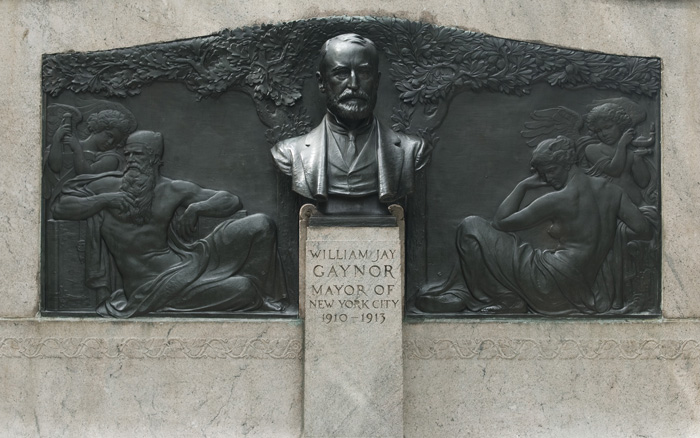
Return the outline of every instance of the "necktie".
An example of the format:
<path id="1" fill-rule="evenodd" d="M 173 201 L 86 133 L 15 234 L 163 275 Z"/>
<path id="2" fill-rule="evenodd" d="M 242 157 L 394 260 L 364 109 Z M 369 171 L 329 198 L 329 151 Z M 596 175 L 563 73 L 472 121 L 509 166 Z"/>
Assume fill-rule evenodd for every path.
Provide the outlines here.
<path id="1" fill-rule="evenodd" d="M 355 141 L 356 137 L 354 132 L 348 132 L 348 136 L 349 140 L 347 147 L 347 161 L 351 163 L 354 159 L 356 154 L 356 145 Z"/>

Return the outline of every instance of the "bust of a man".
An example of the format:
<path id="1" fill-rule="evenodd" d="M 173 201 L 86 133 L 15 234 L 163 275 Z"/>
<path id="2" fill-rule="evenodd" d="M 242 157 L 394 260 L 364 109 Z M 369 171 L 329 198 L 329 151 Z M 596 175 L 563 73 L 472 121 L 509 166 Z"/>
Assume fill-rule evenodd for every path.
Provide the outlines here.
<path id="1" fill-rule="evenodd" d="M 332 214 L 387 214 L 386 204 L 394 202 L 412 192 L 415 172 L 428 162 L 429 151 L 422 139 L 393 131 L 380 123 L 373 114 L 380 76 L 377 50 L 373 42 L 356 34 L 344 34 L 330 39 L 323 45 L 317 76 L 320 91 L 325 95 L 327 112 L 322 122 L 308 134 L 279 142 L 271 149 L 274 160 L 281 171 L 292 177 L 293 190 L 302 196 L 315 200 L 322 211 Z"/>

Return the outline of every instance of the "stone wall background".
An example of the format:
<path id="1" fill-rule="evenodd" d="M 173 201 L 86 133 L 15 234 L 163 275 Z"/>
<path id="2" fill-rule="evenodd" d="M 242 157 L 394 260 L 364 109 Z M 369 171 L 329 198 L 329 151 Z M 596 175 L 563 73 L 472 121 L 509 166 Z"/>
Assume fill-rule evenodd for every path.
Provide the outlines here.
<path id="1" fill-rule="evenodd" d="M 405 434 L 411 437 L 446 436 L 700 436 L 700 261 L 700 174 L 697 170 L 700 156 L 700 0 L 497 0 L 385 1 L 379 6 L 369 0 L 341 3 L 300 0 L 103 1 L 93 0 L 54 1 L 2 0 L 0 4 L 0 115 L 0 279 L 0 429 L 9 436 L 295 436 L 301 435 L 301 323 L 288 321 L 154 320 L 108 321 L 39 318 L 40 199 L 41 53 L 99 50 L 210 34 L 224 28 L 333 15 L 393 16 L 478 31 L 501 37 L 611 53 L 662 57 L 662 213 L 663 217 L 662 300 L 663 318 L 645 321 L 528 321 L 426 322 L 405 324 Z"/>

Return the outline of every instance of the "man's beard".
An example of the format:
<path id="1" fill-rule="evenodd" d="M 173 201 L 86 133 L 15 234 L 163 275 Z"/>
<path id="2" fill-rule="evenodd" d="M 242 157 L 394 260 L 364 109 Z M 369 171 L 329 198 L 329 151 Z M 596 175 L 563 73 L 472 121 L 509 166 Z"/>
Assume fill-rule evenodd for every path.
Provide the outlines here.
<path id="1" fill-rule="evenodd" d="M 360 90 L 354 91 L 350 90 L 346 90 L 338 96 L 332 96 L 328 95 L 327 102 L 327 106 L 331 113 L 335 115 L 340 121 L 346 120 L 351 121 L 360 121 L 371 117 L 376 103 L 376 95 L 370 96 Z"/>
<path id="2" fill-rule="evenodd" d="M 144 165 L 137 163 L 130 163 L 122 179 L 121 191 L 131 195 L 134 202 L 128 206 L 127 212 L 123 213 L 123 217 L 134 224 L 142 225 L 150 221 L 152 214 L 151 209 L 154 196 L 155 180 L 155 166 L 148 164 Z"/>

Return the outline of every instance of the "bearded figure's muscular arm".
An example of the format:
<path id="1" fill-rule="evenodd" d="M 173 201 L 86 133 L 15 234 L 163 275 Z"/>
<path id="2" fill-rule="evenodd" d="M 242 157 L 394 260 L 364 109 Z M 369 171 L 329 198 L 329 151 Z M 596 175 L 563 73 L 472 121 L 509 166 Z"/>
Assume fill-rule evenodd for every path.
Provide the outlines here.
<path id="1" fill-rule="evenodd" d="M 66 188 L 53 205 L 52 210 L 55 219 L 76 220 L 81 220 L 86 219 L 96 214 L 105 209 L 111 209 L 119 211 L 125 211 L 132 201 L 129 195 L 123 192 L 118 191 L 119 181 L 117 178 L 107 178 L 95 181 L 78 188 Z"/>
<path id="2" fill-rule="evenodd" d="M 181 205 L 185 210 L 178 223 L 178 232 L 184 236 L 190 235 L 194 232 L 199 216 L 218 217 L 229 217 L 242 208 L 242 203 L 238 197 L 226 191 L 217 191 L 203 188 L 193 183 L 185 181 L 173 181 L 173 187 L 176 193 L 183 197 Z"/>

